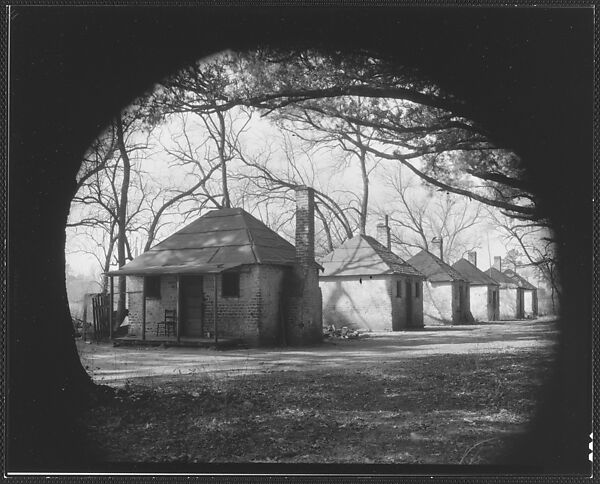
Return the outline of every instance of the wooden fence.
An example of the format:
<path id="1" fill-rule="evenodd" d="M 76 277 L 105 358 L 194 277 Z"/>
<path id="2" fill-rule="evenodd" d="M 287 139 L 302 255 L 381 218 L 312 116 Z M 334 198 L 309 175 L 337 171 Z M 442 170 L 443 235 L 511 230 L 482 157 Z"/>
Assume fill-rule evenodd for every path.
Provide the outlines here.
<path id="1" fill-rule="evenodd" d="M 92 295 L 92 305 L 93 317 L 94 339 L 99 340 L 107 338 L 110 336 L 110 296 L 105 294 L 98 294 Z"/>

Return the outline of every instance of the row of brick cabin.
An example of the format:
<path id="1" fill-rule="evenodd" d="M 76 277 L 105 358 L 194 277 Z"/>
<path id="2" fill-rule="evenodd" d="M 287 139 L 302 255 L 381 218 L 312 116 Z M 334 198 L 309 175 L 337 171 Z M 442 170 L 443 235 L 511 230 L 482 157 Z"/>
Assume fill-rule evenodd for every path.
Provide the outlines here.
<path id="1" fill-rule="evenodd" d="M 499 319 L 505 320 L 531 318 L 536 316 L 538 312 L 537 292 L 537 288 L 531 284 L 525 279 L 514 271 L 509 269 L 502 271 L 501 263 L 502 263 L 501 257 L 496 256 L 494 259 L 494 265 L 487 270 L 486 274 L 496 281 L 499 285 L 499 295 L 500 299 L 499 308 Z"/>
<path id="2" fill-rule="evenodd" d="M 479 321 L 510 320 L 534 316 L 537 312 L 536 289 L 524 279 L 512 271 L 505 271 L 496 279 L 477 268 L 476 252 L 470 252 L 467 259 L 461 259 L 451 266 L 442 260 L 443 248 L 441 238 L 432 241 L 439 251 L 440 257 L 424 249 L 405 262 L 391 251 L 390 230 L 386 216 L 385 222 L 377 225 L 377 239 L 386 242 L 385 246 L 370 236 L 360 235 L 348 240 L 321 260 L 324 272 L 319 276 L 323 299 L 323 316 L 327 323 L 351 328 L 379 331 L 417 328 L 426 325 L 457 324 Z M 496 264 L 500 265 L 500 258 L 496 258 Z M 512 292 L 512 286 L 520 288 Z"/>
<path id="3" fill-rule="evenodd" d="M 406 262 L 391 251 L 389 225 L 378 224 L 378 238 L 385 241 L 385 246 L 370 236 L 362 235 L 350 239 L 317 263 L 314 256 L 314 196 L 311 189 L 302 187 L 296 191 L 296 247 L 242 209 L 222 209 L 209 212 L 110 275 L 127 277 L 130 334 L 145 339 L 146 334 L 154 334 L 167 309 L 178 314 L 175 337 L 233 338 L 260 345 L 285 344 L 307 344 L 320 340 L 322 323 L 372 330 L 399 330 L 435 324 L 458 324 L 477 320 L 518 319 L 535 314 L 535 288 L 517 274 L 489 269 L 487 274 L 476 268 L 475 253 L 470 254 L 470 261 L 462 259 L 452 266 L 424 249 Z"/>

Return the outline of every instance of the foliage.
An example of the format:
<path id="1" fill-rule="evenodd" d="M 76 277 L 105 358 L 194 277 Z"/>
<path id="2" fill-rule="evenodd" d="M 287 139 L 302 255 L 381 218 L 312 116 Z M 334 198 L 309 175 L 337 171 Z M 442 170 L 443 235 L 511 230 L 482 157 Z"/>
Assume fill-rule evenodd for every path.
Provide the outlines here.
<path id="1" fill-rule="evenodd" d="M 292 116 L 301 111 L 306 121 L 308 113 L 327 121 L 327 129 L 339 132 L 346 122 L 370 129 L 378 146 L 360 146 L 373 155 L 401 163 L 430 184 L 448 191 L 466 196 L 525 218 L 541 218 L 536 211 L 535 198 L 525 180 L 517 156 L 502 147 L 496 146 L 484 130 L 469 120 L 463 104 L 413 70 L 363 51 L 350 56 L 335 52 L 308 50 L 275 51 L 264 49 L 245 53 L 227 53 L 191 66 L 163 83 L 155 96 L 156 112 L 201 112 L 214 113 L 242 105 L 263 110 L 263 115 Z"/>
<path id="2" fill-rule="evenodd" d="M 318 242 L 322 251 L 328 251 L 357 232 L 366 233 L 379 187 L 375 178 L 379 170 L 394 172 L 401 167 L 415 175 L 439 200 L 421 207 L 410 201 L 415 211 L 446 213 L 448 220 L 464 206 L 485 204 L 513 218 L 547 226 L 544 215 L 537 211 L 536 200 L 517 156 L 506 148 L 496 145 L 485 130 L 470 120 L 465 105 L 416 71 L 363 50 L 347 56 L 335 51 L 298 49 L 282 50 L 260 49 L 250 52 L 227 52 L 196 62 L 167 79 L 121 114 L 121 123 L 113 123 L 89 149 L 78 179 L 78 188 L 69 224 L 89 242 L 86 249 L 97 257 L 105 272 L 116 255 L 119 266 L 139 251 L 147 250 L 172 224 L 180 224 L 207 208 L 237 205 L 259 214 L 267 223 L 291 237 L 293 189 L 300 184 L 315 187 L 317 203 Z M 440 220 L 422 233 L 420 246 L 426 245 L 432 231 L 446 231 L 447 248 L 455 258 L 464 244 L 451 242 L 453 229 Z M 272 136 L 262 148 L 257 146 L 255 131 L 268 129 Z M 166 161 L 170 169 L 154 177 L 157 163 Z M 396 220 L 401 225 L 411 218 L 404 202 L 404 214 Z M 101 240 L 102 255 L 92 246 L 92 240 Z M 349 182 L 359 172 L 361 188 Z M 459 217 L 458 226 L 472 219 Z M 408 246 L 417 244 L 414 240 L 403 240 Z M 188 172 L 183 176 L 174 175 L 180 169 Z"/>

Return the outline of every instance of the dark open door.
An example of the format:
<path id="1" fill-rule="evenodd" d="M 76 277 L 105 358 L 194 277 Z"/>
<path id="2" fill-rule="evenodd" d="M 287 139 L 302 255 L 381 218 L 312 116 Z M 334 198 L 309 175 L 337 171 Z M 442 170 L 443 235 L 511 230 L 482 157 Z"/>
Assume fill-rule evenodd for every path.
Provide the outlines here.
<path id="1" fill-rule="evenodd" d="M 203 337 L 203 276 L 186 276 L 181 278 L 180 286 L 181 294 L 181 300 L 180 305 L 182 314 L 180 315 L 181 321 L 181 330 L 183 336 Z"/>
<path id="2" fill-rule="evenodd" d="M 412 318 L 413 312 L 413 298 L 412 281 L 407 279 L 406 284 L 406 327 L 412 327 L 413 322 Z"/>
<path id="3" fill-rule="evenodd" d="M 517 289 L 517 319 L 524 319 L 524 291 L 522 288 L 518 288 L 520 289 Z"/>

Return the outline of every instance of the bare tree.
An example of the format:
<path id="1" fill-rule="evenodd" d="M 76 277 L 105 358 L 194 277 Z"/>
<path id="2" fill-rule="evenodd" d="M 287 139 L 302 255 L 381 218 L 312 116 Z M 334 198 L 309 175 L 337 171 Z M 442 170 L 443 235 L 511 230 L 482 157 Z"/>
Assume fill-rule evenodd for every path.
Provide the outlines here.
<path id="1" fill-rule="evenodd" d="M 133 258 L 130 238 L 134 237 L 142 240 L 142 250 L 148 250 L 154 243 L 158 234 L 168 224 L 179 221 L 186 212 L 172 209 L 178 209 L 187 202 L 192 202 L 193 211 L 203 207 L 210 201 L 216 206 L 221 206 L 206 186 L 221 166 L 219 162 L 211 162 L 200 148 L 201 158 L 195 158 L 197 148 L 189 137 L 184 125 L 171 151 L 165 149 L 165 153 L 171 157 L 171 166 L 183 166 L 188 169 L 188 179 L 192 179 L 192 185 L 181 189 L 181 180 L 174 181 L 171 187 L 163 179 L 157 180 L 143 169 L 144 164 L 151 155 L 152 144 L 139 116 L 128 113 L 116 120 L 89 150 L 78 180 L 79 189 L 73 200 L 68 227 L 79 232 L 87 241 L 87 248 L 80 249 L 96 258 L 103 274 L 108 272 L 114 261 L 120 267 Z M 118 315 L 116 324 L 123 318 L 125 308 L 126 282 L 124 277 L 119 277 Z M 104 291 L 108 290 L 105 277 L 102 286 Z"/>
<path id="2" fill-rule="evenodd" d="M 465 104 L 411 69 L 364 50 L 349 56 L 326 50 L 280 50 L 261 49 L 248 53 L 228 53 L 189 68 L 165 83 L 159 97 L 165 110 L 215 113 L 228 110 L 235 106 L 251 106 L 278 117 L 284 111 L 299 109 L 372 131 L 378 144 L 362 145 L 369 155 L 398 162 L 428 183 L 445 191 L 467 196 L 482 203 L 499 208 L 516 217 L 527 219 L 544 220 L 544 214 L 538 212 L 530 182 L 526 178 L 518 157 L 499 142 L 494 142 L 487 131 L 470 120 Z M 418 159 L 427 161 L 423 167 L 413 161 Z M 365 99 L 363 103 L 352 103 L 358 99 Z"/>
<path id="3" fill-rule="evenodd" d="M 329 169 L 320 165 L 318 170 L 312 158 L 312 148 L 293 142 L 290 134 L 282 131 L 281 155 L 283 159 L 278 163 L 273 162 L 275 156 L 271 148 L 254 155 L 237 152 L 238 158 L 244 162 L 246 169 L 235 176 L 237 181 L 244 179 L 245 203 L 271 210 L 266 210 L 263 219 L 269 222 L 270 218 L 276 217 L 277 224 L 269 223 L 270 228 L 281 229 L 291 237 L 290 225 L 294 218 L 294 189 L 300 186 L 310 186 L 315 190 L 315 210 L 317 218 L 316 237 L 317 251 L 328 252 L 333 250 L 334 246 L 353 236 L 354 229 L 356 222 L 349 213 L 356 210 L 351 204 L 350 192 L 331 187 L 332 177 L 320 176 Z"/>
<path id="4" fill-rule="evenodd" d="M 116 264 L 120 267 L 132 258 L 128 235 L 131 230 L 132 222 L 141 211 L 144 200 L 143 190 L 137 190 L 137 198 L 131 199 L 132 186 L 141 184 L 141 172 L 132 166 L 132 156 L 137 158 L 139 151 L 147 152 L 149 146 L 147 140 L 139 133 L 139 115 L 135 107 L 116 116 L 113 122 L 89 150 L 77 181 L 78 191 L 71 204 L 77 207 L 71 214 L 67 227 L 85 227 L 92 241 L 99 237 L 107 242 L 102 249 L 104 256 L 101 262 L 102 272 L 108 272 L 112 257 L 116 254 Z M 126 277 L 119 277 L 116 328 L 125 315 L 126 287 Z M 106 291 L 106 280 L 101 286 Z M 80 217 L 76 218 L 74 212 L 78 212 Z"/>
<path id="5" fill-rule="evenodd" d="M 378 165 L 378 159 L 367 151 L 375 136 L 373 129 L 364 126 L 343 117 L 339 114 L 352 106 L 352 109 L 361 109 L 366 100 L 359 98 L 342 98 L 334 100 L 330 100 L 328 104 L 329 112 L 314 107 L 308 108 L 301 106 L 290 106 L 280 111 L 276 118 L 280 126 L 305 142 L 314 149 L 326 150 L 335 155 L 336 151 L 342 151 L 342 163 L 337 163 L 340 170 L 356 164 L 359 168 L 361 183 L 361 189 L 359 193 L 354 192 L 358 204 L 358 208 L 348 207 L 356 212 L 358 219 L 358 229 L 360 234 L 366 234 L 366 230 L 369 212 L 370 192 L 370 177 L 373 171 Z"/>
<path id="6" fill-rule="evenodd" d="M 434 191 L 416 182 L 415 177 L 403 177 L 401 166 L 396 172 L 385 177 L 387 186 L 391 189 L 394 196 L 388 205 L 379 209 L 380 216 L 386 214 L 390 216 L 392 242 L 402 256 L 409 257 L 420 249 L 431 251 L 431 240 L 435 237 L 441 237 L 443 241 L 443 261 L 456 261 L 468 252 L 480 247 L 480 240 L 473 229 L 483 220 L 481 204 L 470 201 L 465 197 Z"/>

